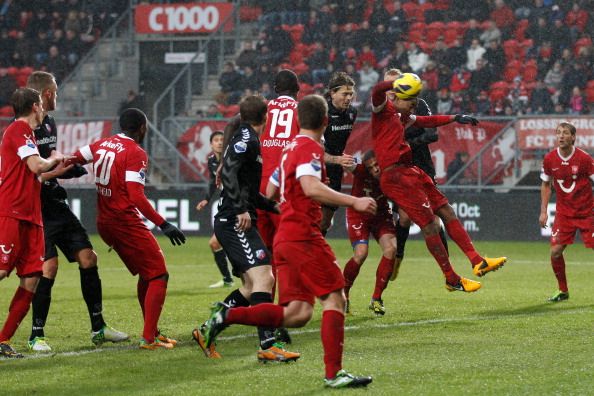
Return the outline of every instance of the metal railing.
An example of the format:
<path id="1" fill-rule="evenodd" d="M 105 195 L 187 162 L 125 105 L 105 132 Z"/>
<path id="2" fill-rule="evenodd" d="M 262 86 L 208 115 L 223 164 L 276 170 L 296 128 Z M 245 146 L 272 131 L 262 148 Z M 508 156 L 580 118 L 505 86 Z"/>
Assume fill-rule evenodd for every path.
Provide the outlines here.
<path id="1" fill-rule="evenodd" d="M 208 79 L 210 74 L 218 74 L 222 69 L 224 61 L 225 51 L 225 41 L 231 37 L 233 41 L 233 54 L 237 50 L 239 39 L 239 26 L 240 22 L 239 18 L 240 0 L 233 0 L 234 9 L 232 13 L 219 25 L 218 29 L 204 38 L 197 37 L 196 41 L 200 42 L 197 52 L 179 72 L 156 100 L 153 105 L 152 122 L 155 125 L 159 125 L 160 118 L 172 117 L 178 114 L 187 112 L 192 106 L 193 95 L 199 92 L 200 90 L 205 91 L 208 86 Z M 204 56 L 203 64 L 201 75 L 196 78 L 193 75 L 192 65 L 196 65 L 197 58 Z M 215 45 L 218 55 L 214 63 L 209 57 L 211 45 Z M 233 19 L 235 26 L 232 32 L 228 33 L 224 31 L 225 25 Z M 183 99 L 180 104 L 176 98 L 178 92 L 182 92 Z M 163 113 L 161 111 L 163 106 L 167 106 Z"/>

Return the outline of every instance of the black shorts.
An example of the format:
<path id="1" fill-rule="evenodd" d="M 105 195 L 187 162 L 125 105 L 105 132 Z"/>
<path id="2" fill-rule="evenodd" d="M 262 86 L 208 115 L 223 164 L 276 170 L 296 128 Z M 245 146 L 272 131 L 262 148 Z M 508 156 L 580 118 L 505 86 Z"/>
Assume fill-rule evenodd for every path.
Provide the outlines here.
<path id="1" fill-rule="evenodd" d="M 265 265 L 271 265 L 270 260 L 270 254 L 265 245 L 253 221 L 251 228 L 245 232 L 235 229 L 236 220 L 216 217 L 214 223 L 214 231 L 217 238 L 224 250 L 231 263 L 233 270 L 233 275 L 239 277 L 241 274 L 254 267 Z"/>
<path id="2" fill-rule="evenodd" d="M 92 245 L 89 239 L 87 232 L 78 219 L 72 212 L 68 211 L 60 222 L 55 221 L 55 220 L 44 222 L 45 254 L 45 261 L 58 256 L 57 248 L 59 248 L 70 262 L 76 262 L 75 253 L 83 249 L 88 248 L 92 249 Z"/>

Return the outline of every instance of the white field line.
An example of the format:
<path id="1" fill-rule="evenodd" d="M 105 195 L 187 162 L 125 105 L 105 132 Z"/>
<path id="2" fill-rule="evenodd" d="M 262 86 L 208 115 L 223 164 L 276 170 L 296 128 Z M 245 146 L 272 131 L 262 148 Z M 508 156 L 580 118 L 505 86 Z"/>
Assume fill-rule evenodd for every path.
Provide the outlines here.
<path id="1" fill-rule="evenodd" d="M 374 323 L 366 326 L 354 325 L 345 327 L 346 332 L 372 328 L 381 329 L 429 325 L 460 322 L 479 321 L 492 321 L 513 318 L 521 318 L 543 316 L 552 314 L 559 315 L 576 315 L 586 313 L 593 313 L 594 309 L 588 308 L 581 308 L 564 311 L 555 311 L 526 314 L 512 314 L 500 315 L 451 318 L 433 319 L 385 324 L 379 323 Z M 27 355 L 25 359 L 38 359 L 58 357 L 64 357 L 81 356 L 96 353 L 101 353 L 118 352 L 138 349 L 137 345 L 126 344 L 105 348 L 101 348 L 79 351 L 74 351 L 44 354 L 37 354 Z M 256 334 L 240 334 L 232 336 L 217 338 L 222 341 L 251 338 Z M 292 335 L 310 334 L 319 332 L 319 328 L 312 328 L 300 330 L 290 330 Z"/>

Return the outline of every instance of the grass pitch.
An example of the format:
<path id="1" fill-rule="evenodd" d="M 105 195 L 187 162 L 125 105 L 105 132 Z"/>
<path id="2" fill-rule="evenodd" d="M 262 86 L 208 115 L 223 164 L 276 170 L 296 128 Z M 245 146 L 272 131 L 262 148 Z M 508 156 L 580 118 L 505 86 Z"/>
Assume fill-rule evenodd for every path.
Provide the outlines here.
<path id="1" fill-rule="evenodd" d="M 366 389 L 345 391 L 351 394 L 408 395 L 469 394 L 493 395 L 512 394 L 590 394 L 594 388 L 594 327 L 593 252 L 576 244 L 565 251 L 571 299 L 554 305 L 545 301 L 556 289 L 556 282 L 550 267 L 547 243 L 477 242 L 479 251 L 491 256 L 506 255 L 510 258 L 505 268 L 482 278 L 483 288 L 472 294 L 446 292 L 441 273 L 421 242 L 411 241 L 398 279 L 390 284 L 384 295 L 387 314 L 377 319 L 367 308 L 372 289 L 380 250 L 372 243 L 369 257 L 351 292 L 352 315 L 346 319 L 344 367 L 354 373 L 374 376 L 374 382 Z M 262 365 L 256 361 L 257 338 L 253 327 L 233 326 L 223 333 L 217 346 L 224 359 L 208 361 L 191 339 L 191 330 L 208 316 L 210 303 L 224 298 L 231 289 L 208 289 L 219 277 L 205 238 L 190 238 L 186 246 L 174 248 L 164 239 L 159 239 L 166 255 L 170 275 L 168 295 L 160 324 L 162 331 L 180 342 L 174 351 L 148 351 L 136 349 L 142 326 L 140 310 L 136 298 L 136 280 L 98 238 L 94 238 L 103 285 L 104 315 L 110 325 L 131 335 L 132 342 L 95 348 L 90 342 L 88 317 L 80 289 L 78 269 L 61 258 L 60 271 L 53 290 L 52 305 L 45 331 L 54 352 L 50 355 L 27 354 L 25 359 L 0 361 L 0 372 L 4 375 L 0 394 L 145 395 L 313 395 L 323 393 L 323 353 L 319 337 L 320 307 L 309 326 L 294 331 L 291 349 L 303 353 L 298 363 Z M 13 275 L 0 283 L 0 321 L 4 319 L 18 279 Z M 29 314 L 12 341 L 17 350 L 25 353 L 31 322 Z M 470 265 L 455 246 L 451 246 L 453 264 L 460 275 L 472 277 Z M 346 240 L 331 240 L 332 245 L 342 266 L 350 256 L 350 246 Z"/>

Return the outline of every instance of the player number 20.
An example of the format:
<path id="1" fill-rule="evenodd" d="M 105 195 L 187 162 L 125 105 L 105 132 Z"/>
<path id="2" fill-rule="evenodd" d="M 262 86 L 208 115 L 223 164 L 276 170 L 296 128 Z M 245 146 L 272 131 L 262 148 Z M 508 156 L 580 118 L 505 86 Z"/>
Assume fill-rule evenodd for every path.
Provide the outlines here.
<path id="1" fill-rule="evenodd" d="M 294 113 L 292 109 L 288 109 L 282 110 L 278 109 L 269 110 L 273 116 L 271 123 L 270 132 L 270 137 L 283 138 L 289 138 L 291 133 L 291 128 L 293 120 Z M 277 126 L 285 129 L 277 134 Z"/>
<path id="2" fill-rule="evenodd" d="M 105 150 L 101 149 L 96 152 L 99 156 L 99 159 L 95 163 L 94 169 L 95 173 L 95 182 L 100 184 L 105 185 L 109 184 L 111 168 L 113 165 L 115 158 L 115 152 Z"/>

